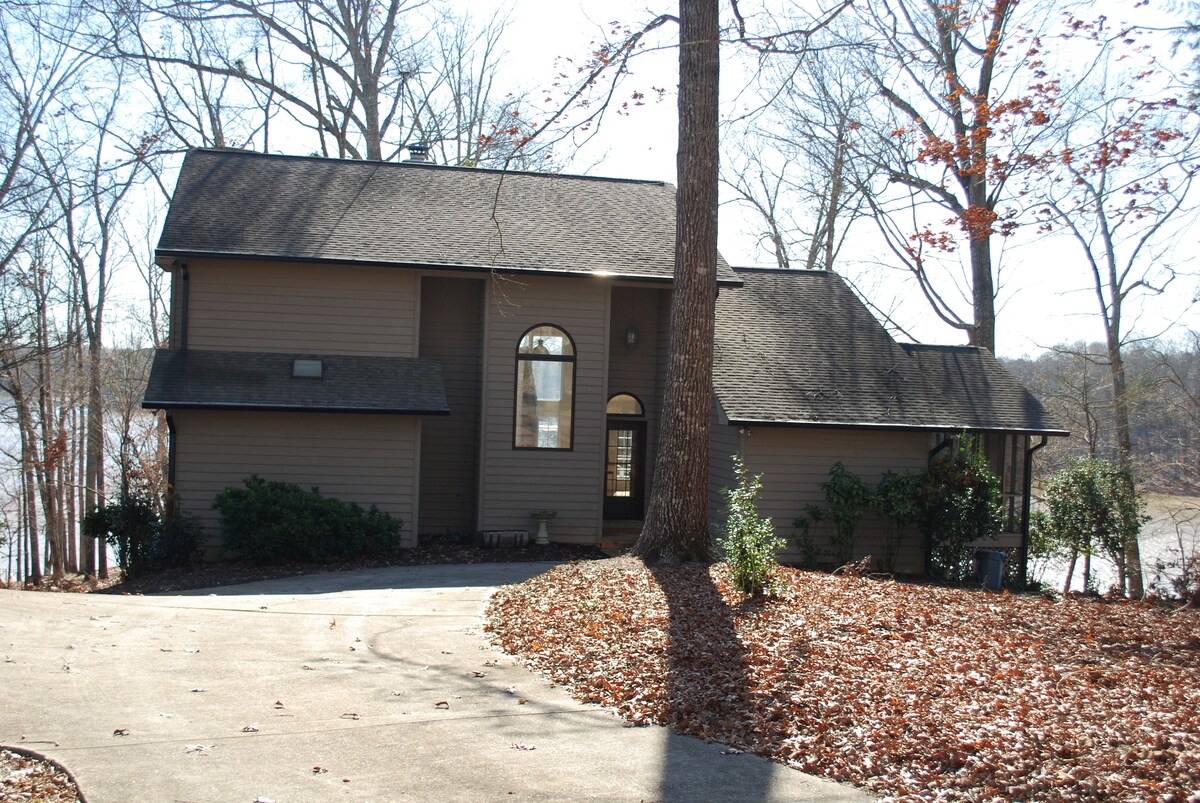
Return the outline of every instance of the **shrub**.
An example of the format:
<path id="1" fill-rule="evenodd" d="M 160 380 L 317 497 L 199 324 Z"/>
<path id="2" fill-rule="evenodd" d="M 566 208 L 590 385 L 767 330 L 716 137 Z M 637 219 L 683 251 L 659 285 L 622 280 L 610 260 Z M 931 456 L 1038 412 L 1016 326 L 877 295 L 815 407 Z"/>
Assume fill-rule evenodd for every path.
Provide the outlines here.
<path id="1" fill-rule="evenodd" d="M 292 483 L 265 480 L 255 475 L 244 480 L 242 488 L 228 487 L 216 496 L 213 506 L 219 512 L 223 542 L 226 548 L 244 560 L 260 564 L 292 562 L 328 563 L 335 560 L 361 557 L 382 556 L 393 553 L 399 548 L 401 521 L 373 507 L 365 511 L 361 506 L 321 495 L 317 487 L 307 491 Z"/>
<path id="2" fill-rule="evenodd" d="M 856 475 L 847 469 L 839 460 L 830 468 L 828 481 L 821 484 L 827 503 L 829 516 L 833 524 L 832 547 L 834 561 L 839 567 L 853 561 L 857 535 L 857 526 L 871 499 L 871 494 L 865 483 Z"/>
<path id="3" fill-rule="evenodd" d="M 819 506 L 812 504 L 807 504 L 804 509 L 804 513 L 794 519 L 793 527 L 796 532 L 795 539 L 801 555 L 801 565 L 809 567 L 815 566 L 818 558 L 822 551 L 816 546 L 811 534 L 812 528 L 824 519 L 825 513 Z"/>
<path id="4" fill-rule="evenodd" d="M 118 564 L 126 576 L 135 576 L 153 571 L 187 565 L 195 558 L 199 546 L 201 531 L 197 519 L 178 513 L 177 505 L 170 505 L 166 514 L 160 515 L 154 499 L 146 488 L 133 486 L 102 508 L 94 509 L 84 516 L 83 530 L 86 535 L 103 540 L 115 548 Z"/>
<path id="5" fill-rule="evenodd" d="M 879 514 L 889 524 L 885 542 L 884 566 L 888 572 L 894 572 L 903 538 L 904 529 L 916 523 L 920 512 L 917 501 L 920 477 L 910 473 L 897 473 L 888 471 L 882 477 L 873 498 L 873 504 Z"/>
<path id="6" fill-rule="evenodd" d="M 1044 490 L 1050 529 L 1071 551 L 1086 555 L 1092 554 L 1096 549 L 1102 550 L 1117 567 L 1122 592 L 1126 585 L 1126 553 L 1138 537 L 1144 518 L 1142 514 L 1143 504 L 1130 471 L 1106 460 L 1085 457 L 1071 460 L 1066 467 L 1049 479 Z"/>
<path id="7" fill-rule="evenodd" d="M 756 506 L 756 498 L 761 485 L 761 475 L 752 476 L 747 473 L 739 455 L 733 457 L 737 486 L 725 491 L 727 502 L 727 518 L 723 534 L 718 544 L 730 568 L 736 587 L 745 594 L 758 594 L 764 587 L 771 567 L 777 564 L 775 553 L 786 545 L 784 539 L 775 536 L 771 519 L 759 517 Z"/>
<path id="8" fill-rule="evenodd" d="M 962 580 L 972 573 L 972 551 L 969 545 L 972 541 L 996 537 L 1002 530 L 1002 510 L 1000 484 L 975 440 L 964 436 L 959 452 L 955 455 L 935 458 L 921 478 L 917 498 L 919 512 L 918 522 L 926 539 L 927 570 L 931 575 Z"/>
<path id="9" fill-rule="evenodd" d="M 1036 586 L 1041 584 L 1044 573 L 1050 562 L 1064 556 L 1067 551 L 1063 541 L 1051 526 L 1049 514 L 1044 509 L 1035 509 L 1030 512 L 1029 523 L 1029 537 L 1027 549 L 1028 561 L 1029 583 Z"/>

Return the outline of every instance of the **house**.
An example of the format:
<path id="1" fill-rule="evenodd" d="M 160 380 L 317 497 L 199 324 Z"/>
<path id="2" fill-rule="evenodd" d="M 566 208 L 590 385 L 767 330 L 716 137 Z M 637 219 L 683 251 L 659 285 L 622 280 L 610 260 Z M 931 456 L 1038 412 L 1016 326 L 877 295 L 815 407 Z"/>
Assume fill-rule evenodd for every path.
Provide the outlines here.
<path id="1" fill-rule="evenodd" d="M 155 256 L 173 280 L 170 346 L 156 354 L 143 406 L 166 411 L 171 435 L 170 481 L 184 510 L 194 513 L 217 544 L 213 496 L 252 473 L 296 483 L 394 514 L 404 521 L 404 544 L 415 545 L 419 533 L 533 528 L 532 510 L 556 510 L 549 532 L 555 541 L 594 544 L 636 534 L 650 483 L 663 395 L 674 244 L 674 188 L 655 182 L 282 156 L 198 149 L 187 154 Z M 752 471 L 765 471 L 763 506 L 783 534 L 838 458 L 873 481 L 885 470 L 921 469 L 937 446 L 964 429 L 986 433 L 1003 471 L 1018 544 L 1033 438 L 1062 433 L 1036 401 L 988 353 L 975 349 L 897 345 L 835 274 L 738 270 L 718 261 L 718 329 L 714 389 L 713 498 L 730 477 L 730 455 L 740 450 Z"/>

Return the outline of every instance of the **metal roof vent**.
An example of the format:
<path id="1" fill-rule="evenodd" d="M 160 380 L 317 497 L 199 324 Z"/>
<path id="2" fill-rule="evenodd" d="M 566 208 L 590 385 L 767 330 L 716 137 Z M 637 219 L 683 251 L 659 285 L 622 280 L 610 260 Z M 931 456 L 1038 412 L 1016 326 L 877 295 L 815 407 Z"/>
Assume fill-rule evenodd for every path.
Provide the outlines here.
<path id="1" fill-rule="evenodd" d="M 323 361 L 319 359 L 294 359 L 292 376 L 295 378 L 312 378 L 319 379 L 323 378 Z"/>
<path id="2" fill-rule="evenodd" d="M 405 161 L 412 163 L 432 163 L 432 158 L 430 155 L 430 146 L 422 142 L 408 144 L 406 147 L 409 153 L 409 159 Z"/>

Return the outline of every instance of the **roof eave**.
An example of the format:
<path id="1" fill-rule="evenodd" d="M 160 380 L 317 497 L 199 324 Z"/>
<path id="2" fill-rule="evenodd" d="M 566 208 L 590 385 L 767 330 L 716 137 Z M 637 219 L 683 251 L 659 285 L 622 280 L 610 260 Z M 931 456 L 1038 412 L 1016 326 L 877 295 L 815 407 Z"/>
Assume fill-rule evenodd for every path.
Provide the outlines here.
<path id="1" fill-rule="evenodd" d="M 353 406 L 293 405 L 273 403 L 260 404 L 240 402 L 196 402 L 144 399 L 140 408 L 151 410 L 176 410 L 183 409 L 237 411 L 340 413 L 402 415 L 431 416 L 443 415 L 448 416 L 450 412 L 449 408 L 433 409 L 385 408 Z"/>
<path id="2" fill-rule="evenodd" d="M 513 274 L 561 277 L 584 277 L 603 278 L 624 281 L 673 284 L 674 276 L 653 275 L 608 271 L 572 270 L 557 268 L 543 268 L 502 265 L 489 265 L 356 259 L 329 258 L 244 252 L 232 252 L 195 249 L 155 248 L 155 262 L 165 270 L 170 270 L 173 261 L 180 258 L 197 257 L 284 262 L 303 262 L 309 264 L 338 265 L 357 265 L 373 267 L 477 273 L 499 272 Z M 717 287 L 741 287 L 745 283 L 739 279 L 732 279 L 717 277 Z"/>
<path id="3" fill-rule="evenodd" d="M 1066 437 L 1071 434 L 1066 430 L 1000 426 L 988 426 L 940 423 L 934 424 L 908 424 L 892 422 L 832 421 L 811 421 L 760 419 L 741 417 L 730 417 L 728 424 L 734 426 L 756 426 L 790 428 L 818 428 L 863 429 L 882 431 L 965 432 L 1009 432 L 1015 434 L 1042 435 L 1057 437 Z"/>

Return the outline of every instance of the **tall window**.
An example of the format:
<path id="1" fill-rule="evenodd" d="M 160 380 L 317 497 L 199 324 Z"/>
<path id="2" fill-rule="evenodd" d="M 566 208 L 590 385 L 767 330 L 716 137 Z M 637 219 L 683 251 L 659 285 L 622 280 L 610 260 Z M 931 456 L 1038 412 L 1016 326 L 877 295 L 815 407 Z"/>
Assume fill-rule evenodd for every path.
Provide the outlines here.
<path id="1" fill-rule="evenodd" d="M 542 324 L 527 330 L 519 341 L 516 362 L 516 385 L 514 448 L 571 449 L 573 444 L 573 392 L 575 365 L 575 349 L 570 336 L 563 330 L 548 324 Z"/>

